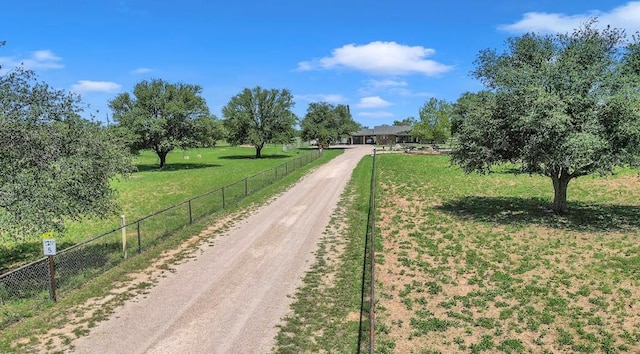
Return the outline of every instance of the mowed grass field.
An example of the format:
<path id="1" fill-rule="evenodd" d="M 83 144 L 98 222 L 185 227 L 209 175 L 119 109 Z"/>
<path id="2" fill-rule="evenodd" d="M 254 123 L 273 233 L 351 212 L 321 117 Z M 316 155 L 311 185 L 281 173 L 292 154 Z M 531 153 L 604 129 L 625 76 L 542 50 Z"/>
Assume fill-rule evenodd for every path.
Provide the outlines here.
<path id="1" fill-rule="evenodd" d="M 94 218 L 68 222 L 66 232 L 55 235 L 59 250 L 120 226 L 120 215 L 125 215 L 128 223 L 206 192 L 226 185 L 265 170 L 271 169 L 312 151 L 304 149 L 295 149 L 284 152 L 281 145 L 266 145 L 262 152 L 263 158 L 255 160 L 255 149 L 251 147 L 218 146 L 214 148 L 182 150 L 176 150 L 167 155 L 167 164 L 163 169 L 159 168 L 157 155 L 150 151 L 143 151 L 133 160 L 138 170 L 125 178 L 115 178 L 111 184 L 117 192 L 117 202 L 120 208 L 116 212 L 103 218 Z M 42 244 L 39 237 L 27 242 L 15 241 L 10 236 L 0 240 L 0 270 L 6 270 L 40 257 L 42 253 Z M 333 150 L 325 150 L 329 154 L 333 154 Z"/>
<path id="2" fill-rule="evenodd" d="M 487 352 L 525 353 L 546 353 L 569 352 L 594 353 L 640 352 L 640 182 L 639 170 L 621 170 L 612 177 L 586 176 L 570 182 L 568 193 L 570 212 L 561 217 L 547 211 L 553 195 L 551 180 L 544 177 L 515 174 L 514 169 L 506 166 L 489 175 L 465 174 L 449 164 L 448 156 L 378 155 L 378 227 L 379 247 L 376 257 L 377 318 L 376 323 L 376 352 L 416 353 Z"/>

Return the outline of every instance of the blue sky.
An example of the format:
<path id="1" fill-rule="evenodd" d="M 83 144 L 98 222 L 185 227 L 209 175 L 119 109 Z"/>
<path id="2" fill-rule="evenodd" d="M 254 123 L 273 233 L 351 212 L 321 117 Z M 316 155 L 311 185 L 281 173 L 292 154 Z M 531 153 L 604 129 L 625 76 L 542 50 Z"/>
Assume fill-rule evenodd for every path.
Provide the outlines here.
<path id="1" fill-rule="evenodd" d="M 40 79 L 57 88 L 79 93 L 97 120 L 105 121 L 110 113 L 108 100 L 125 91 L 131 92 L 137 81 L 154 78 L 200 85 L 212 113 L 221 118 L 221 108 L 245 87 L 288 88 L 295 97 L 294 113 L 303 118 L 309 102 L 324 101 L 335 104 L 348 104 L 355 120 L 366 126 L 386 124 L 411 116 L 418 117 L 419 108 L 431 97 L 454 102 L 464 91 L 479 91 L 482 86 L 469 75 L 478 51 L 487 48 L 502 49 L 507 38 L 529 32 L 569 32 L 590 17 L 598 16 L 601 24 L 626 29 L 628 35 L 640 30 L 640 1 L 592 0 L 571 1 L 553 0 L 484 1 L 460 0 L 433 1 L 421 0 L 265 0 L 257 1 L 184 0 L 180 1 L 142 0 L 66 0 L 62 1 L 14 0 L 0 4 L 0 40 L 8 42 L 0 51 L 0 65 L 6 70 L 20 63 L 36 71 Z"/>

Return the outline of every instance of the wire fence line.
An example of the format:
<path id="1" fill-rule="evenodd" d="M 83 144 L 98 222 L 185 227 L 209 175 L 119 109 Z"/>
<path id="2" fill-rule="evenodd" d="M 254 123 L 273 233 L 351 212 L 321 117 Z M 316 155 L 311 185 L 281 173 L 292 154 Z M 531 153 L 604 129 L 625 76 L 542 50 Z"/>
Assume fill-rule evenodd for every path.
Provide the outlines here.
<path id="1" fill-rule="evenodd" d="M 369 212 L 368 221 L 368 231 L 370 266 L 369 313 L 369 324 L 370 328 L 369 335 L 369 353 L 373 354 L 375 347 L 375 256 L 376 234 L 376 190 L 377 186 L 376 159 L 376 148 L 373 152 L 372 171 L 370 190 Z"/>
<path id="2" fill-rule="evenodd" d="M 179 229 L 213 213 L 220 211 L 236 203 L 255 192 L 283 178 L 292 172 L 314 161 L 322 155 L 322 151 L 316 150 L 285 163 L 171 206 L 57 252 L 53 259 L 55 266 L 55 289 L 50 289 L 49 261 L 47 256 L 0 275 L 0 307 L 14 302 L 41 298 L 44 302 L 52 297 L 52 290 L 66 291 L 79 287 L 89 279 L 122 262 L 125 254 L 140 253 L 175 233 Z M 0 319 L 0 327 L 18 320 Z"/>
<path id="3" fill-rule="evenodd" d="M 374 148 L 372 156 L 372 161 L 368 209 L 365 234 L 363 254 L 360 308 L 360 316 L 358 338 L 357 353 L 368 353 L 373 354 L 375 347 L 375 258 L 376 236 L 376 192 L 377 184 L 376 161 L 376 149 Z"/>

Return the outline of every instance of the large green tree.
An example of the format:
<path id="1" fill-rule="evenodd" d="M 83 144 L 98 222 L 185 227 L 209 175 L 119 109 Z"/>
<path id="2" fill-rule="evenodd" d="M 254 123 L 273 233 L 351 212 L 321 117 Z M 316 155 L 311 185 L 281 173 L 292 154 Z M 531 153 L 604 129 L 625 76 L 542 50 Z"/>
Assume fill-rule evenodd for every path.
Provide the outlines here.
<path id="1" fill-rule="evenodd" d="M 133 169 L 131 155 L 118 137 L 110 130 L 80 116 L 84 106 L 77 95 L 52 88 L 45 83 L 39 82 L 33 72 L 17 67 L 0 78 L 0 238 L 7 237 L 17 240 L 27 240 L 50 230 L 63 230 L 65 221 L 86 216 L 102 216 L 117 209 L 114 200 L 115 191 L 110 187 L 110 179 L 119 174 L 125 174 Z"/>
<path id="2" fill-rule="evenodd" d="M 354 121 L 347 105 L 339 105 L 335 106 L 326 102 L 314 102 L 309 104 L 306 115 L 301 122 L 301 135 L 304 140 L 316 140 L 321 147 L 326 147 L 332 142 L 337 141 L 355 131 L 360 130 L 360 125 Z"/>
<path id="3" fill-rule="evenodd" d="M 256 150 L 256 158 L 260 158 L 265 143 L 288 143 L 295 135 L 295 126 L 297 118 L 291 109 L 294 105 L 292 94 L 286 89 L 264 89 L 258 86 L 251 89 L 245 88 L 242 92 L 232 97 L 228 104 L 224 106 L 222 112 L 224 117 L 223 122 L 226 132 L 226 141 L 233 145 L 252 144 Z"/>
<path id="4" fill-rule="evenodd" d="M 146 149 L 152 150 L 158 155 L 160 162 L 160 167 L 164 167 L 167 154 L 176 148 L 186 149 L 204 144 L 211 143 L 211 137 L 202 133 L 203 129 L 216 128 L 206 119 L 216 119 L 210 115 L 205 99 L 201 95 L 202 90 L 200 86 L 181 83 L 171 83 L 158 79 L 148 81 L 144 80 L 136 84 L 133 90 L 133 96 L 128 93 L 120 94 L 110 101 L 109 105 L 113 112 L 113 117 L 119 126 L 126 128 L 134 134 L 135 138 L 132 145 L 134 151 Z"/>
<path id="5" fill-rule="evenodd" d="M 428 142 L 442 143 L 451 137 L 451 126 L 452 106 L 448 101 L 432 98 L 422 106 L 419 113 L 420 120 L 413 125 L 412 134 L 413 136 L 419 138 L 421 141 Z"/>
<path id="6" fill-rule="evenodd" d="M 488 110 L 491 106 L 487 104 L 494 94 L 493 92 L 485 90 L 477 93 L 469 92 L 464 92 L 452 106 L 451 125 L 451 132 L 452 136 L 456 136 L 458 133 L 463 122 L 475 116 L 485 116 L 489 114 Z M 486 136 L 495 133 L 493 129 L 489 131 L 484 132 Z M 482 129 L 478 129 L 479 133 L 483 133 Z"/>
<path id="7" fill-rule="evenodd" d="M 221 121 L 214 115 L 209 116 L 201 116 L 196 119 L 194 123 L 195 125 L 195 130 L 194 139 L 197 143 L 197 147 L 214 147 L 218 141 L 224 139 L 224 128 Z"/>
<path id="8" fill-rule="evenodd" d="M 414 117 L 410 116 L 402 120 L 394 120 L 393 122 L 393 126 L 409 126 L 413 127 L 417 122 L 417 121 Z"/>
<path id="9" fill-rule="evenodd" d="M 560 213 L 567 209 L 567 191 L 569 182 L 575 178 L 594 173 L 611 174 L 616 166 L 637 162 L 640 155 L 640 52 L 637 40 L 627 41 L 623 31 L 611 27 L 597 28 L 597 20 L 591 20 L 570 34 L 542 35 L 532 33 L 509 39 L 506 51 L 502 53 L 489 49 L 481 51 L 477 57 L 474 75 L 485 84 L 487 91 L 460 97 L 467 101 L 459 105 L 458 145 L 453 150 L 452 159 L 466 171 L 489 172 L 493 165 L 507 162 L 518 163 L 524 173 L 547 175 L 552 181 L 554 189 L 553 211 Z"/>

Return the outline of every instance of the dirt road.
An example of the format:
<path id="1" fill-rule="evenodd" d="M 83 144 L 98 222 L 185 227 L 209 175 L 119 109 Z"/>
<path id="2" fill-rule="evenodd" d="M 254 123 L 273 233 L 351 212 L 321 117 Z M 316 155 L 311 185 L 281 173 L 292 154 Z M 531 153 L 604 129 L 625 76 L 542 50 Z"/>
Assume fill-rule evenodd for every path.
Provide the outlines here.
<path id="1" fill-rule="evenodd" d="M 314 171 L 272 202 L 256 210 L 224 234 L 217 236 L 212 247 L 207 248 L 193 260 L 176 266 L 176 271 L 163 279 L 143 297 L 138 296 L 115 311 L 110 318 L 94 327 L 88 335 L 73 342 L 73 352 L 84 353 L 263 353 L 271 351 L 279 322 L 288 312 L 291 299 L 303 276 L 314 260 L 313 252 L 350 177 L 353 169 L 361 158 L 372 151 L 370 146 L 360 146 L 346 149 L 345 153 Z"/>

